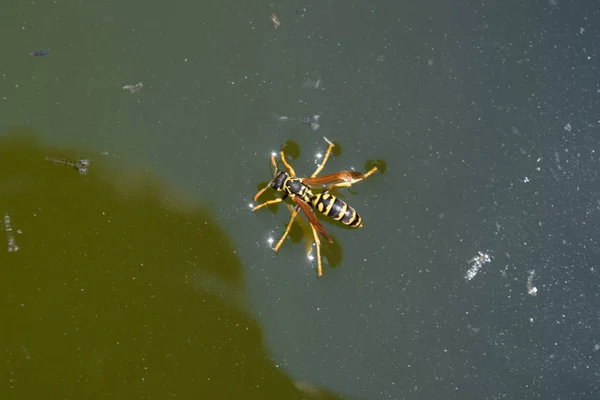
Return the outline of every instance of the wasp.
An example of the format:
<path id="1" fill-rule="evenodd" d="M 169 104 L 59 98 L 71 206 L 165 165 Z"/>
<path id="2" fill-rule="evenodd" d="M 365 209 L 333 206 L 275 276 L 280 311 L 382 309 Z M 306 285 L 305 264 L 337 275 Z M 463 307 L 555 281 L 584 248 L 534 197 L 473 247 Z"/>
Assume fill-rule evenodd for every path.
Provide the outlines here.
<path id="1" fill-rule="evenodd" d="M 270 158 L 270 164 L 274 169 L 273 180 L 253 197 L 254 202 L 270 187 L 279 192 L 283 192 L 283 196 L 257 205 L 251 208 L 255 211 L 265 206 L 281 202 L 289 197 L 294 201 L 295 205 L 284 233 L 274 248 L 276 253 L 290 231 L 293 222 L 300 211 L 306 216 L 310 224 L 316 249 L 318 266 L 318 276 L 322 276 L 322 268 L 320 252 L 320 241 L 319 236 L 331 243 L 332 241 L 322 225 L 317 219 L 313 210 L 353 228 L 362 227 L 362 219 L 355 209 L 342 200 L 331 194 L 331 190 L 335 188 L 348 187 L 368 177 L 377 171 L 377 166 L 365 173 L 353 171 L 342 171 L 321 176 L 317 176 L 323 169 L 334 147 L 333 143 L 326 138 L 323 139 L 329 144 L 322 162 L 308 179 L 297 177 L 295 171 L 287 162 L 283 150 L 278 154 L 286 170 L 278 171 L 274 152 Z M 312 185 L 325 185 L 323 190 L 318 193 L 313 192 Z"/>

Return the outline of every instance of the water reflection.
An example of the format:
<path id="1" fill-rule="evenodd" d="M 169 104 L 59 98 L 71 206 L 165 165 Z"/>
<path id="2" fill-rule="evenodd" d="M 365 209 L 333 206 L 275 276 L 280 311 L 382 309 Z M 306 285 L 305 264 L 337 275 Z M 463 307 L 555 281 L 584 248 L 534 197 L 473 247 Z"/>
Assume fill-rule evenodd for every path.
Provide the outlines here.
<path id="1" fill-rule="evenodd" d="M 242 266 L 229 239 L 208 211 L 173 200 L 173 192 L 150 175 L 135 179 L 116 174 L 114 181 L 103 159 L 93 160 L 95 167 L 84 180 L 59 168 L 47 168 L 46 154 L 59 152 L 22 137 L 2 140 L 0 144 L 0 188 L 3 194 L 2 210 L 22 231 L 17 252 L 0 251 L 0 284 L 3 294 L 0 311 L 7 324 L 2 340 L 3 356 L 0 373 L 5 378 L 2 391 L 6 398 L 41 398 L 51 392 L 53 398 L 116 398 L 288 399 L 337 398 L 327 392 L 304 385 L 297 385 L 273 364 L 264 348 L 260 327 L 244 306 Z M 62 164 L 75 168 L 77 163 Z"/>

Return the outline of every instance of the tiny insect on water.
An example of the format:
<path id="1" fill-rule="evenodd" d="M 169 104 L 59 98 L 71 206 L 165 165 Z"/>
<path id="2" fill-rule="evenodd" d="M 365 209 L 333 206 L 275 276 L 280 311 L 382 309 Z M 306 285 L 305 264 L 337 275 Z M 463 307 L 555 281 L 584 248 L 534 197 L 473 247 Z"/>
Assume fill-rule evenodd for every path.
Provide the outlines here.
<path id="1" fill-rule="evenodd" d="M 279 192 L 284 192 L 282 197 L 266 201 L 253 207 L 254 211 L 268 205 L 278 203 L 289 197 L 294 201 L 295 207 L 284 233 L 274 248 L 276 253 L 290 231 L 293 222 L 300 210 L 305 214 L 310 223 L 317 252 L 318 276 L 322 276 L 322 265 L 320 253 L 320 242 L 319 235 L 329 242 L 333 242 L 322 225 L 317 219 L 313 210 L 342 223 L 347 226 L 355 228 L 362 227 L 362 217 L 349 205 L 329 192 L 335 188 L 348 187 L 368 177 L 378 170 L 375 165 L 365 174 L 354 171 L 343 171 L 317 177 L 324 167 L 335 145 L 324 137 L 328 144 L 328 148 L 322 162 L 309 178 L 299 178 L 291 166 L 287 163 L 283 149 L 279 154 L 281 161 L 287 171 L 278 171 L 274 153 L 271 156 L 270 161 L 275 170 L 273 180 L 253 197 L 255 201 L 270 187 Z M 312 190 L 312 185 L 327 185 L 322 192 L 316 193 Z"/>
<path id="2" fill-rule="evenodd" d="M 69 167 L 78 170 L 81 175 L 86 175 L 89 169 L 90 161 L 86 159 L 80 159 L 75 162 L 65 159 L 61 158 L 49 157 L 45 157 L 45 160 L 50 162 L 56 165 L 61 165 Z"/>
<path id="3" fill-rule="evenodd" d="M 278 28 L 281 24 L 276 14 L 274 13 L 273 12 L 270 16 L 270 21 L 274 28 Z"/>
<path id="4" fill-rule="evenodd" d="M 39 51 L 28 53 L 29 56 L 45 56 L 49 55 L 50 51 L 46 50 L 41 50 L 43 51 Z"/>

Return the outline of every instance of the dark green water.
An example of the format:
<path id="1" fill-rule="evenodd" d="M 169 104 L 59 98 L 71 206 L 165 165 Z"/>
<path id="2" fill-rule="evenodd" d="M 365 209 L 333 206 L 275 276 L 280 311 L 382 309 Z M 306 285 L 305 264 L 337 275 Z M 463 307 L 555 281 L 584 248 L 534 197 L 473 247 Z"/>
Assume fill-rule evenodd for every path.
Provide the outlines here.
<path id="1" fill-rule="evenodd" d="M 1 251 L 0 276 L 2 331 L 2 397 L 21 399 L 38 397 L 63 398 L 166 398 L 174 396 L 188 398 L 304 398 L 285 374 L 274 366 L 263 346 L 261 329 L 247 309 L 243 286 L 244 271 L 230 238 L 215 221 L 215 215 L 206 209 L 181 203 L 166 186 L 147 174 L 128 176 L 99 161 L 85 177 L 73 169 L 44 161 L 47 156 L 73 158 L 86 155 L 44 147 L 21 133 L 1 142 L 0 175 L 4 224 L 3 249 L 9 239 L 14 252 Z"/>
<path id="2" fill-rule="evenodd" d="M 598 52 L 597 3 L 568 1 L 432 2 L 291 1 L 283 3 L 70 1 L 6 3 L 0 17 L 0 33 L 4 39 L 0 62 L 0 216 L 8 215 L 17 252 L 7 252 L 10 236 L 0 231 L 0 397 L 9 399 L 50 398 L 140 398 L 291 399 L 333 395 L 369 399 L 413 399 L 598 398 L 598 269 L 595 265 L 598 230 Z M 323 135 L 339 144 L 323 173 L 352 169 L 363 171 L 368 160 L 384 160 L 387 170 L 338 193 L 363 216 L 364 228 L 351 230 L 322 219 L 334 243 L 323 246 L 324 276 L 317 280 L 314 262 L 307 258 L 299 224 L 276 256 L 268 242 L 279 237 L 290 215 L 284 206 L 252 213 L 249 206 L 258 187 L 270 179 L 268 156 L 287 142 L 292 164 L 299 176 L 310 176 L 326 146 Z M 92 160 L 88 175 L 45 161 L 45 156 Z M 473 280 L 467 281 L 468 260 L 480 250 L 493 257 Z M 319 113 L 319 130 L 274 116 L 309 117 Z M 534 269 L 538 296 L 529 296 L 525 283 Z M 282 25 L 274 30 L 268 19 L 274 11 Z M 135 94 L 122 88 L 140 82 L 144 87 Z M 49 57 L 29 57 L 28 52 L 50 50 Z"/>

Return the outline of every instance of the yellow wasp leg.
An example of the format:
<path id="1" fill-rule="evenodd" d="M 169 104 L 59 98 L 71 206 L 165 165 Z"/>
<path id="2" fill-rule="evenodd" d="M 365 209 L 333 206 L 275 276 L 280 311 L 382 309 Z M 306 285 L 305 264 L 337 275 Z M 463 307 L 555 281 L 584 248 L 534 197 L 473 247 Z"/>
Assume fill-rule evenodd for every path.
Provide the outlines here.
<path id="1" fill-rule="evenodd" d="M 292 213 L 291 217 L 287 225 L 286 229 L 284 233 L 274 248 L 274 251 L 277 252 L 279 248 L 282 244 L 284 240 L 287 236 L 292 226 L 293 222 L 297 215 L 299 211 L 299 207 L 296 207 Z"/>
<path id="2" fill-rule="evenodd" d="M 284 199 L 282 198 L 278 198 L 276 199 L 267 201 L 263 203 L 253 207 L 253 211 L 255 211 L 265 206 L 278 203 L 282 201 Z"/>
<path id="3" fill-rule="evenodd" d="M 269 188 L 269 185 L 266 186 L 266 187 L 262 189 L 258 192 L 257 193 L 253 198 L 254 202 L 255 201 Z M 252 209 L 254 210 L 257 208 Z"/>
<path id="4" fill-rule="evenodd" d="M 326 138 L 326 140 L 329 144 L 326 154 L 321 164 L 319 164 L 316 170 L 311 176 L 311 179 L 315 177 L 321 172 L 325 165 L 327 161 L 334 146 L 334 144 L 328 140 Z"/>
<path id="5" fill-rule="evenodd" d="M 313 243 L 312 232 L 309 227 L 310 227 L 310 222 L 303 218 L 299 218 L 296 222 L 297 222 L 302 230 L 305 247 L 305 252 L 308 256 L 312 253 L 313 249 Z M 293 211 L 291 206 L 288 206 L 291 212 Z"/>
<path id="6" fill-rule="evenodd" d="M 366 173 L 361 177 L 348 182 L 343 182 L 331 185 L 325 189 L 325 190 L 329 191 L 335 188 L 349 187 L 358 182 L 363 180 L 367 178 L 371 175 L 378 170 L 377 167 L 373 167 L 371 170 Z"/>
<path id="7" fill-rule="evenodd" d="M 285 158 L 285 156 L 283 151 L 284 150 L 280 151 L 280 156 L 281 160 L 284 165 L 288 170 L 291 178 L 296 176 L 295 172 L 291 166 L 291 165 L 288 164 Z"/>
<path id="8" fill-rule="evenodd" d="M 378 168 L 377 167 L 373 167 L 371 170 L 364 174 L 364 176 L 359 180 L 363 180 L 367 178 L 378 170 Z"/>
<path id="9" fill-rule="evenodd" d="M 311 228 L 312 230 L 316 248 L 316 254 L 318 265 L 318 277 L 322 276 L 322 266 L 321 261 L 320 244 L 320 240 L 318 236 L 318 234 L 314 227 L 313 227 L 311 223 Z"/>

